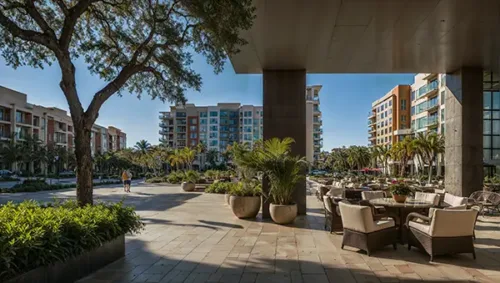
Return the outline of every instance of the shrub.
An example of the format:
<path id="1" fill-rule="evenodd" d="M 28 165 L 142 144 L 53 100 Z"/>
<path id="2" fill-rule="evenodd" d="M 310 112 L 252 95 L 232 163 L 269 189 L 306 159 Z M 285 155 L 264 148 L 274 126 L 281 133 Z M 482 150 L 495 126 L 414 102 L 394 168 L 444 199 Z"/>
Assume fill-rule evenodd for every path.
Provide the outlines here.
<path id="1" fill-rule="evenodd" d="M 262 193 L 262 188 L 261 184 L 257 182 L 247 183 L 240 182 L 233 185 L 229 186 L 227 193 L 231 195 L 244 197 L 251 196 L 260 196 Z"/>
<path id="2" fill-rule="evenodd" d="M 149 183 L 164 183 L 168 182 L 168 178 L 165 176 L 161 176 L 163 177 L 153 177 L 146 179 L 146 182 Z"/>
<path id="3" fill-rule="evenodd" d="M 179 170 L 180 171 L 172 171 L 167 177 L 168 184 L 169 183 L 174 184 L 178 184 L 182 182 L 184 178 L 184 172 Z"/>
<path id="4" fill-rule="evenodd" d="M 196 183 L 200 178 L 200 174 L 196 171 L 192 170 L 189 170 L 185 172 L 183 177 L 183 181 L 186 182 Z"/>
<path id="5" fill-rule="evenodd" d="M 5 193 L 31 192 L 43 191 L 52 190 L 58 190 L 63 189 L 76 188 L 76 184 L 48 184 L 43 181 L 36 181 L 32 180 L 26 183 L 27 179 L 23 184 L 18 184 L 9 189 L 5 188 L 0 189 L 0 192 Z M 93 186 L 107 185 L 112 184 L 120 184 L 121 181 L 112 180 L 110 181 L 103 181 L 93 184 Z"/>
<path id="6" fill-rule="evenodd" d="M 123 203 L 109 204 L 100 203 L 92 206 L 79 207 L 74 201 L 54 204 L 43 206 L 33 201 L 25 201 L 17 205 L 10 202 L 0 208 L 0 273 L 0 281 L 4 282 L 8 279 L 38 267 L 60 262 L 79 255 L 87 251 L 97 248 L 103 244 L 123 234 L 140 232 L 144 226 L 139 217 L 131 207 L 125 207 Z"/>
<path id="7" fill-rule="evenodd" d="M 0 182 L 5 181 L 5 182 L 10 181 L 19 181 L 19 179 L 11 176 L 0 176 Z"/>
<path id="8" fill-rule="evenodd" d="M 206 193 L 225 194 L 230 190 L 231 186 L 234 186 L 235 184 L 236 183 L 224 182 L 214 182 L 214 183 L 209 185 L 205 190 Z"/>
<path id="9" fill-rule="evenodd" d="M 28 185 L 29 184 L 42 184 L 47 183 L 44 181 L 46 180 L 42 178 L 39 178 L 35 179 L 25 179 L 22 184 Z"/>

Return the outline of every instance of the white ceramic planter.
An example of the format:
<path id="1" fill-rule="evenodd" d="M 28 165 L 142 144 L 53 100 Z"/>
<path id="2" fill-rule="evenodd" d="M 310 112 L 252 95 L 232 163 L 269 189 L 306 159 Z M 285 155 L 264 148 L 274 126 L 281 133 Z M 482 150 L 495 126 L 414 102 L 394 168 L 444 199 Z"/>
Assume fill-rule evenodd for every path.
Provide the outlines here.
<path id="1" fill-rule="evenodd" d="M 190 182 L 183 182 L 181 185 L 182 190 L 187 192 L 194 191 L 195 189 L 195 184 Z"/>

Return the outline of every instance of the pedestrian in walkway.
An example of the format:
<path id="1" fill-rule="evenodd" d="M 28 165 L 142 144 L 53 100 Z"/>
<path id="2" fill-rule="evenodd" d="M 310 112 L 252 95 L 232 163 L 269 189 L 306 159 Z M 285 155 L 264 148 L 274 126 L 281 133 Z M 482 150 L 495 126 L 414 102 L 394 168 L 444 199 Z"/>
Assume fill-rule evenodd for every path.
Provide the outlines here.
<path id="1" fill-rule="evenodd" d="M 122 174 L 122 179 L 124 186 L 124 191 L 126 192 L 130 192 L 131 183 L 132 175 L 129 170 L 124 170 Z"/>

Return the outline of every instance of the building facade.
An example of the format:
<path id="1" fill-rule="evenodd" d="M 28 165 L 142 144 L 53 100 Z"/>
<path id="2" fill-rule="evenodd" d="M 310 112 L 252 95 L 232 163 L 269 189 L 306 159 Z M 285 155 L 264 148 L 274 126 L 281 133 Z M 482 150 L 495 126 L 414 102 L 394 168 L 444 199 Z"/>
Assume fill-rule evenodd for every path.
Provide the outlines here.
<path id="1" fill-rule="evenodd" d="M 191 104 L 171 106 L 170 111 L 160 112 L 160 121 L 159 126 L 160 142 L 173 148 L 194 147 L 203 142 L 209 150 L 215 150 L 219 152 L 224 152 L 228 146 L 235 142 L 244 143 L 252 147 L 256 141 L 263 139 L 263 106 L 243 105 L 236 103 L 219 103 L 215 106 L 197 106 Z M 322 145 L 321 112 L 319 108 L 319 92 L 322 86 L 309 86 L 306 91 L 307 107 L 306 111 L 307 119 L 306 131 L 308 136 L 307 151 L 307 160 L 312 161 L 320 154 Z"/>
<path id="2" fill-rule="evenodd" d="M 392 134 L 400 139 L 402 135 L 407 135 L 414 136 L 419 133 L 424 133 L 432 131 L 444 135 L 446 127 L 445 123 L 446 97 L 452 93 L 446 88 L 446 74 L 428 73 L 415 74 L 414 82 L 411 86 L 411 110 L 410 114 L 411 126 L 407 129 L 396 129 Z M 483 75 L 483 160 L 488 165 L 500 166 L 500 77 L 494 73 L 485 71 Z M 392 144 L 399 139 L 393 139 L 391 143 L 385 143 L 385 131 L 381 131 L 378 116 L 381 105 L 388 99 L 386 95 L 372 104 L 372 110 L 369 114 L 369 145 Z M 441 164 L 444 164 L 443 155 L 438 158 Z"/>
<path id="3" fill-rule="evenodd" d="M 66 111 L 55 107 L 48 107 L 32 104 L 27 102 L 27 95 L 5 87 L 0 86 L 0 146 L 5 143 L 22 141 L 27 136 L 32 136 L 37 138 L 41 141 L 43 145 L 50 146 L 62 147 L 70 149 L 74 149 L 74 132 L 72 120 Z M 92 154 L 118 150 L 126 147 L 126 134 L 119 129 L 112 127 L 105 128 L 105 127 L 95 124 L 92 129 L 91 136 L 92 136 L 91 143 Z M 1 168 L 6 168 L 7 164 L 3 164 Z"/>
<path id="4" fill-rule="evenodd" d="M 411 133 L 411 124 L 410 107 L 411 109 L 410 96 L 411 91 L 409 85 L 398 85 L 382 97 L 372 103 L 372 108 L 368 115 L 368 121 L 369 145 L 372 146 L 378 145 L 389 146 L 404 138 L 407 135 Z"/>

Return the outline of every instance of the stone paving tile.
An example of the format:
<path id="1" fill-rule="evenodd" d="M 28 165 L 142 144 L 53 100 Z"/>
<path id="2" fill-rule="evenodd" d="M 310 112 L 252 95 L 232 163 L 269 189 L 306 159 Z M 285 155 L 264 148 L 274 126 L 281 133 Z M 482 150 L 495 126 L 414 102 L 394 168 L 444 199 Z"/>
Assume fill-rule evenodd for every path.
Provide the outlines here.
<path id="1" fill-rule="evenodd" d="M 331 234 L 323 230 L 324 220 L 322 205 L 312 196 L 308 196 L 308 215 L 298 217 L 293 225 L 282 226 L 258 218 L 254 220 L 242 220 L 234 217 L 221 195 L 182 192 L 178 186 L 135 184 L 131 194 L 125 194 L 117 187 L 99 188 L 94 191 L 95 197 L 108 201 L 120 201 L 124 196 L 126 204 L 133 205 L 146 224 L 145 230 L 140 235 L 126 235 L 126 257 L 79 281 L 100 283 L 109 282 L 312 282 L 414 282 L 418 281 L 467 282 L 500 282 L 500 216 L 480 217 L 477 223 L 475 246 L 478 259 L 474 260 L 470 255 L 439 256 L 429 264 L 429 256 L 415 248 L 409 251 L 401 245 L 395 252 L 391 246 L 375 252 L 369 258 L 365 253 L 350 247 L 340 248 L 343 235 Z M 66 198 L 74 197 L 74 192 L 33 193 L 37 200 L 50 201 L 53 197 Z M 8 197 L 0 196 L 0 202 L 9 201 Z M 23 200 L 18 196 L 12 196 L 14 201 Z"/>

